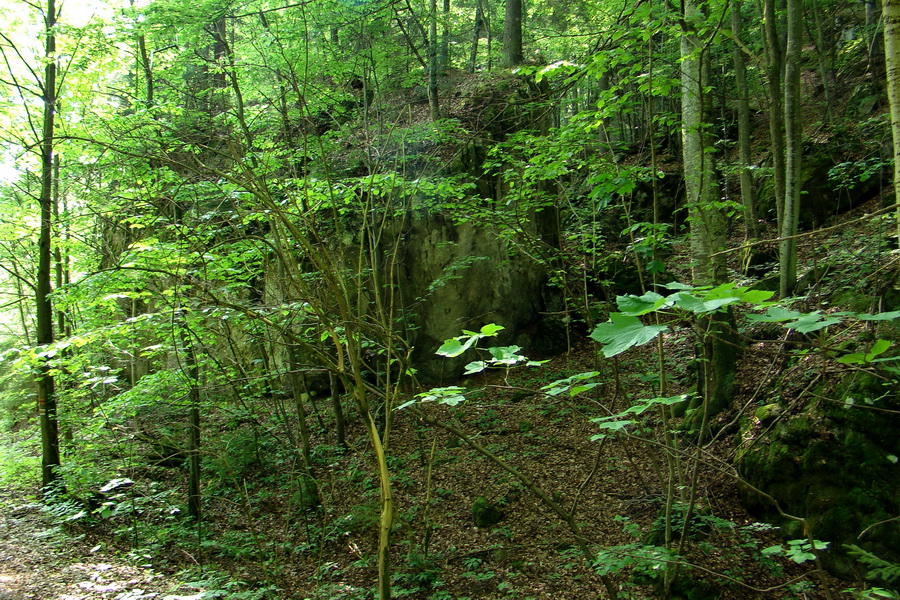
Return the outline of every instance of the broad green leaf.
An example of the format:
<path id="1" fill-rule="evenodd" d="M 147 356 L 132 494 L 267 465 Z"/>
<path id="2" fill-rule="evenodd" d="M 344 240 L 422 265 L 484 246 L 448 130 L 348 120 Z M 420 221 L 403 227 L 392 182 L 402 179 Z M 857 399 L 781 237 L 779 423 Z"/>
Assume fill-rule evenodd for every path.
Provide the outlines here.
<path id="1" fill-rule="evenodd" d="M 865 321 L 885 321 L 894 320 L 900 318 L 900 311 L 894 311 L 890 312 L 886 312 L 874 314 L 868 314 L 862 313 L 858 315 L 858 319 Z"/>
<path id="2" fill-rule="evenodd" d="M 484 361 L 475 361 L 468 363 L 465 367 L 464 375 L 479 373 L 483 371 L 488 367 L 488 363 Z"/>
<path id="3" fill-rule="evenodd" d="M 678 291 L 692 291 L 706 289 L 704 288 L 696 288 L 693 286 L 679 282 L 673 282 L 660 286 L 666 289 Z"/>
<path id="4" fill-rule="evenodd" d="M 603 344 L 602 351 L 607 358 L 615 356 L 636 345 L 642 345 L 652 340 L 658 335 L 668 329 L 666 325 L 645 325 L 636 317 L 613 312 L 610 316 L 610 322 L 598 324 L 589 337 Z"/>
<path id="5" fill-rule="evenodd" d="M 873 345 L 870 351 L 866 356 L 867 360 L 870 361 L 886 351 L 891 347 L 891 342 L 883 339 L 879 339 Z"/>
<path id="6" fill-rule="evenodd" d="M 574 396 L 594 388 L 600 384 L 598 383 L 587 383 L 589 384 L 584 384 L 572 387 L 569 392 L 570 396 Z"/>
<path id="7" fill-rule="evenodd" d="M 824 315 L 819 310 L 803 315 L 791 322 L 785 323 L 784 327 L 798 331 L 800 333 L 811 333 L 841 322 L 841 319 Z"/>
<path id="8" fill-rule="evenodd" d="M 503 347 L 492 347 L 487 349 L 495 361 L 502 364 L 514 364 L 525 359 L 517 353 L 522 349 L 520 346 L 514 345 L 513 346 Z"/>
<path id="9" fill-rule="evenodd" d="M 596 422 L 599 429 L 614 433 L 623 430 L 637 421 L 632 420 L 616 420 L 618 421 Z M 598 441 L 604 439 L 609 434 L 605 433 L 600 433 L 592 436 L 590 441 Z"/>
<path id="10" fill-rule="evenodd" d="M 710 290 L 704 294 L 704 299 L 709 300 L 726 297 L 734 296 L 734 291 L 741 291 L 739 290 L 735 290 L 735 282 L 726 282 Z"/>
<path id="11" fill-rule="evenodd" d="M 469 349 L 477 341 L 477 337 L 468 337 L 464 343 L 458 338 L 447 339 L 435 353 L 447 357 L 455 357 L 459 356 Z M 462 336 L 464 340 L 467 336 Z"/>
<path id="12" fill-rule="evenodd" d="M 891 342 L 879 338 L 868 353 L 863 353 L 859 352 L 848 354 L 838 358 L 837 362 L 844 364 L 862 364 L 872 362 L 880 355 L 890 348 Z"/>
<path id="13" fill-rule="evenodd" d="M 764 304 L 774 295 L 775 291 L 759 290 L 749 290 L 741 295 L 741 302 L 752 304 Z"/>
<path id="14" fill-rule="evenodd" d="M 622 314 L 634 316 L 639 316 L 660 309 L 666 302 L 666 298 L 659 294 L 651 291 L 641 296 L 629 295 L 618 296 L 616 300 L 618 307 Z"/>
<path id="15" fill-rule="evenodd" d="M 482 327 L 480 333 L 484 336 L 494 336 L 501 331 L 505 329 L 504 327 L 496 324 L 491 323 L 486 325 Z"/>
<path id="16" fill-rule="evenodd" d="M 799 312 L 782 308 L 783 307 L 774 306 L 773 307 L 769 307 L 766 313 L 762 315 L 756 314 L 748 314 L 747 318 L 752 321 L 763 322 L 782 322 L 801 317 L 803 314 Z"/>
<path id="17" fill-rule="evenodd" d="M 861 364 L 865 362 L 866 354 L 857 352 L 844 355 L 836 359 L 837 363 L 848 364 Z"/>
<path id="18" fill-rule="evenodd" d="M 713 312 L 724 306 L 738 302 L 740 298 L 735 296 L 721 297 L 708 300 L 699 298 L 685 292 L 680 292 L 673 295 L 673 300 L 676 306 L 685 310 L 698 314 Z"/>

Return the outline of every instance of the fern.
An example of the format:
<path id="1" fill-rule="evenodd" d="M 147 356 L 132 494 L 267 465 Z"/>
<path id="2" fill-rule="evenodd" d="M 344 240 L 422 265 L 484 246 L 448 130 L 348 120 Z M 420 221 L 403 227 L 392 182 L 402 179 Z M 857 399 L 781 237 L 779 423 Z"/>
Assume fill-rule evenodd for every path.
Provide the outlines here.
<path id="1" fill-rule="evenodd" d="M 849 555 L 854 557 L 861 563 L 867 567 L 867 577 L 875 579 L 879 579 L 889 584 L 900 581 L 900 564 L 890 562 L 879 557 L 874 554 L 855 545 L 845 545 Z"/>

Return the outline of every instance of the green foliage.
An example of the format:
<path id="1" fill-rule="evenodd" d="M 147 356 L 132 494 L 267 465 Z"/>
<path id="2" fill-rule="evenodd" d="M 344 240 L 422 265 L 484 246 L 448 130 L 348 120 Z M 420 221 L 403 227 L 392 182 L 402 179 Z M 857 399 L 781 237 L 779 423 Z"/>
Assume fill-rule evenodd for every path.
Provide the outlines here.
<path id="1" fill-rule="evenodd" d="M 736 287 L 734 283 L 727 283 L 714 287 L 710 286 L 696 287 L 678 283 L 672 283 L 663 287 L 675 291 L 667 296 L 654 292 L 647 292 L 641 296 L 629 295 L 616 297 L 620 312 L 611 313 L 609 322 L 599 324 L 591 334 L 591 338 L 603 344 L 601 350 L 605 356 L 612 357 L 622 353 L 632 347 L 650 342 L 660 334 L 670 329 L 667 325 L 645 325 L 637 317 L 653 312 L 658 312 L 664 315 L 668 313 L 685 313 L 689 315 L 701 315 L 718 312 L 729 306 L 740 303 L 756 306 L 769 306 L 773 292 L 753 290 L 748 287 Z"/>
<path id="2" fill-rule="evenodd" d="M 806 539 L 796 539 L 794 540 L 789 540 L 786 545 L 777 545 L 768 547 L 762 550 L 762 556 L 783 556 L 789 559 L 795 563 L 800 564 L 817 559 L 813 550 L 826 550 L 830 544 L 829 542 L 822 542 L 816 539 L 811 543 Z"/>
<path id="3" fill-rule="evenodd" d="M 592 442 L 601 440 L 611 433 L 623 431 L 639 421 L 625 417 L 642 415 L 653 408 L 664 406 L 674 406 L 689 400 L 690 395 L 683 394 L 674 396 L 639 400 L 634 404 L 623 411 L 613 415 L 591 419 L 604 433 L 596 434 L 591 437 Z"/>
<path id="4" fill-rule="evenodd" d="M 885 560 L 870 552 L 856 545 L 845 545 L 849 555 L 853 557 L 867 568 L 867 577 L 881 581 L 890 585 L 894 585 L 900 582 L 900 564 L 893 563 Z M 896 597 L 896 595 L 890 596 L 879 596 L 875 593 L 875 597 Z"/>

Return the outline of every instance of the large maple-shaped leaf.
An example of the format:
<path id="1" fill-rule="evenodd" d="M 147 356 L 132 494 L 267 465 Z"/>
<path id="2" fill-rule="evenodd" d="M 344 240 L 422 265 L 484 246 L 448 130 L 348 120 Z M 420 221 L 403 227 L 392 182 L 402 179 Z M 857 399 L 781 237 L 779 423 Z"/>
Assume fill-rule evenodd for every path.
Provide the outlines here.
<path id="1" fill-rule="evenodd" d="M 611 313 L 609 322 L 599 324 L 590 335 L 592 339 L 604 344 L 601 350 L 606 357 L 613 357 L 634 346 L 644 344 L 652 340 L 662 332 L 668 330 L 666 325 L 645 325 L 636 317 L 619 313 Z"/>

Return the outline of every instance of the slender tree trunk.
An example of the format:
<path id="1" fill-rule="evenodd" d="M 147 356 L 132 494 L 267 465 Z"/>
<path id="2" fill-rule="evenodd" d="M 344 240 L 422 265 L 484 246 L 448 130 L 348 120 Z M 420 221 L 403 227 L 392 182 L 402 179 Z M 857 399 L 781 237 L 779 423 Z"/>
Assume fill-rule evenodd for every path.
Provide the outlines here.
<path id="1" fill-rule="evenodd" d="M 428 96 L 432 121 L 440 118 L 437 78 L 438 78 L 439 44 L 437 34 L 437 0 L 430 0 L 429 25 L 429 37 L 428 44 L 429 48 L 428 61 L 429 65 L 428 86 Z"/>
<path id="2" fill-rule="evenodd" d="M 791 293 L 796 282 L 797 259 L 796 238 L 799 217 L 802 149 L 802 124 L 800 118 L 800 64 L 802 40 L 802 0 L 788 0 L 788 33 L 785 66 L 785 100 L 784 104 L 786 139 L 786 169 L 783 219 L 779 231 L 782 239 L 779 245 L 780 279 L 780 295 L 785 298 Z"/>
<path id="3" fill-rule="evenodd" d="M 725 246 L 725 223 L 721 212 L 711 205 L 717 200 L 717 190 L 713 156 L 705 150 L 712 145 L 705 127 L 705 100 L 703 89 L 708 81 L 708 55 L 700 46 L 700 41 L 690 28 L 693 20 L 700 18 L 700 12 L 695 2 L 689 0 L 684 3 L 687 28 L 681 40 L 682 149 L 687 203 L 691 221 L 691 241 L 694 260 L 694 281 L 703 284 L 723 281 L 726 267 L 721 256 L 715 257 L 710 256 Z"/>
<path id="4" fill-rule="evenodd" d="M 190 387 L 189 392 L 190 407 L 189 412 L 189 434 L 188 445 L 189 467 L 188 498 L 188 514 L 199 522 L 202 516 L 201 489 L 201 431 L 199 365 L 186 323 L 182 323 L 185 358 Z"/>
<path id="5" fill-rule="evenodd" d="M 891 121 L 894 156 L 894 182 L 896 202 L 900 203 L 900 0 L 884 0 L 883 5 L 885 54 L 886 58 L 887 88 L 890 105 Z M 897 225 L 898 245 L 900 245 L 900 206 L 897 210 Z"/>
<path id="6" fill-rule="evenodd" d="M 866 9 L 865 13 L 866 17 L 867 45 L 867 52 L 868 70 L 870 74 L 879 74 L 883 63 L 880 50 L 882 46 L 880 41 L 881 31 L 879 26 L 880 20 L 877 8 L 877 4 L 875 0 L 866 0 Z"/>
<path id="7" fill-rule="evenodd" d="M 714 145 L 706 127 L 707 99 L 704 90 L 710 80 L 708 52 L 693 27 L 704 17 L 698 3 L 693 0 L 684 0 L 684 28 L 681 43 L 682 150 L 693 262 L 693 279 L 696 284 L 703 285 L 720 283 L 725 280 L 726 272 L 723 255 L 715 255 L 726 246 L 726 222 L 723 214 L 715 205 L 718 195 L 713 155 L 705 150 Z M 698 373 L 699 404 L 692 403 L 693 414 L 685 423 L 692 428 L 706 429 L 708 416 L 724 409 L 731 400 L 730 394 L 735 362 L 734 349 L 723 341 L 724 333 L 721 324 L 728 320 L 728 315 L 716 314 L 700 320 L 694 325 L 698 335 L 697 351 L 702 367 Z"/>
<path id="8" fill-rule="evenodd" d="M 745 218 L 747 238 L 759 238 L 759 221 L 751 170 L 752 157 L 751 152 L 751 143 L 749 95 L 746 74 L 746 59 L 742 50 L 736 46 L 733 52 L 736 88 L 738 103 L 738 143 L 740 188 L 742 203 L 746 209 Z M 742 33 L 742 27 L 741 0 L 731 0 L 731 22 L 733 35 L 740 41 Z"/>
<path id="9" fill-rule="evenodd" d="M 478 46 L 483 26 L 483 10 L 481 1 L 479 1 L 476 6 L 475 22 L 473 30 L 473 35 L 469 61 L 469 72 L 474 74 L 477 64 Z"/>
<path id="10" fill-rule="evenodd" d="M 55 30 L 57 11 L 54 0 L 47 0 L 45 20 L 46 46 L 46 62 L 43 86 L 43 116 L 42 137 L 40 145 L 41 159 L 40 222 L 39 249 L 36 294 L 36 340 L 39 347 L 46 347 L 54 342 L 51 276 L 52 272 L 52 256 L 51 252 L 52 236 L 54 173 L 54 128 L 57 97 L 56 82 L 56 45 Z M 42 444 L 42 481 L 45 492 L 60 480 L 57 469 L 60 464 L 60 458 L 55 381 L 46 359 L 41 359 L 38 369 L 37 381 L 38 389 L 38 407 Z"/>
<path id="11" fill-rule="evenodd" d="M 450 0 L 443 0 L 442 21 L 442 29 L 440 51 L 439 69 L 442 74 L 446 74 L 450 66 L 450 16 L 451 4 Z"/>
<path id="12" fill-rule="evenodd" d="M 781 44 L 775 10 L 775 0 L 764 0 L 764 18 L 765 38 L 768 55 L 767 76 L 768 74 L 769 115 L 771 151 L 773 162 L 774 195 L 776 202 L 777 222 L 780 229 L 783 218 L 785 183 L 785 146 L 783 126 L 784 122 L 784 116 L 782 89 L 781 83 L 783 75 L 783 64 Z"/>
<path id="13" fill-rule="evenodd" d="M 504 62 L 503 67 L 508 68 L 512 68 L 519 65 L 524 61 L 523 50 L 522 25 L 523 9 L 522 0 L 506 0 L 506 8 L 504 24 L 503 55 Z"/>
<path id="14" fill-rule="evenodd" d="M 815 28 L 817 57 L 819 65 L 826 105 L 826 117 L 829 123 L 834 120 L 833 109 L 833 100 L 831 63 L 830 59 L 831 53 L 826 47 L 826 41 L 821 13 L 821 9 L 816 1 L 810 2 L 810 8 L 814 18 Z"/>

